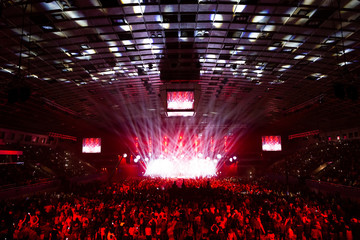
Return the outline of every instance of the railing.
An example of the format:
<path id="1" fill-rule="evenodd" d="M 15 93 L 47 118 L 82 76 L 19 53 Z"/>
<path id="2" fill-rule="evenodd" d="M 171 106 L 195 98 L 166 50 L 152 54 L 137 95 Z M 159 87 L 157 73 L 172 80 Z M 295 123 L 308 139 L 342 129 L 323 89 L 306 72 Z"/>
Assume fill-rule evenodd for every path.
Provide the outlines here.
<path id="1" fill-rule="evenodd" d="M 312 180 L 308 179 L 307 181 L 306 179 L 306 185 L 312 190 L 316 192 L 324 192 L 329 193 L 338 194 L 342 197 L 349 198 L 353 200 L 360 201 L 360 188 L 354 187 L 338 184 L 320 181 Z"/>
<path id="2" fill-rule="evenodd" d="M 354 187 L 338 184 L 320 181 L 310 179 L 306 179 L 305 181 L 305 185 L 311 190 L 317 193 L 321 192 L 322 193 L 338 194 L 340 197 L 344 198 L 348 198 L 354 201 L 356 201 L 360 202 L 360 188 Z M 279 181 L 283 184 L 287 184 L 286 181 L 286 176 L 283 175 L 269 174 L 266 176 L 273 180 Z M 288 179 L 288 184 L 293 185 L 301 184 L 297 178 L 293 176 L 289 176 Z"/>
<path id="3" fill-rule="evenodd" d="M 0 187 L 0 199 L 7 199 L 18 198 L 23 196 L 30 195 L 42 192 L 49 191 L 55 191 L 59 189 L 63 182 L 59 179 L 52 179 L 40 179 L 42 181 L 31 184 L 19 186 L 16 184 L 10 184 L 4 185 Z M 105 174 L 89 174 L 91 175 L 86 175 L 67 178 L 68 183 L 74 184 L 84 184 L 97 181 L 106 181 L 107 179 Z"/>
<path id="4" fill-rule="evenodd" d="M 15 186 L 11 187 L 8 185 L 6 185 L 10 187 L 5 189 L 0 189 L 0 199 L 6 199 L 17 198 L 26 195 L 30 194 L 34 194 L 40 192 L 52 190 L 53 191 L 57 189 L 60 185 L 60 180 L 47 180 L 49 181 L 40 182 L 28 185 L 20 186 Z"/>
<path id="5" fill-rule="evenodd" d="M 5 190 L 10 188 L 19 187 L 25 187 L 31 185 L 37 184 L 40 183 L 45 183 L 53 180 L 55 179 L 47 178 L 40 178 L 42 179 L 38 179 L 33 182 L 32 182 L 33 180 L 24 181 L 13 183 L 6 184 L 2 185 L 0 185 L 0 191 Z"/>

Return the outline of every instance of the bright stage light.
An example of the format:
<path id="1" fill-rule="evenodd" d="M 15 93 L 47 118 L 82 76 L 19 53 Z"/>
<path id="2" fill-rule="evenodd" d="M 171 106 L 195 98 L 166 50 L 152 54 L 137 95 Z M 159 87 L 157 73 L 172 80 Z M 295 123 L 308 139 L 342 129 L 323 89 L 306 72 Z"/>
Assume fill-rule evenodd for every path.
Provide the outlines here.
<path id="1" fill-rule="evenodd" d="M 130 148 L 135 156 L 140 155 L 142 160 L 137 164 L 145 171 L 144 176 L 167 178 L 191 178 L 212 177 L 217 175 L 221 168 L 226 167 L 235 142 L 236 138 L 229 132 L 225 133 L 216 128 L 210 127 L 206 129 L 199 129 L 195 128 L 191 125 L 190 127 L 179 125 L 180 118 L 173 122 L 170 120 L 166 128 L 162 128 L 163 125 L 141 124 L 141 126 L 153 126 L 148 131 L 147 128 L 137 129 L 137 134 L 131 137 L 133 146 Z M 135 124 L 134 128 L 141 127 Z M 233 157 L 232 162 L 235 161 Z"/>
<path id="2" fill-rule="evenodd" d="M 216 176 L 217 168 L 217 161 L 211 161 L 210 158 L 197 158 L 199 157 L 188 158 L 180 160 L 176 157 L 172 156 L 168 158 L 163 158 L 151 159 L 146 165 L 146 171 L 144 175 L 153 177 L 172 178 L 188 178 L 211 177 Z"/>
<path id="3" fill-rule="evenodd" d="M 191 178 L 212 177 L 217 175 L 222 167 L 226 167 L 224 163 L 235 162 L 235 158 L 230 158 L 229 154 L 234 142 L 231 135 L 227 134 L 218 136 L 218 135 L 201 131 L 192 131 L 192 129 L 178 129 L 174 125 L 174 132 L 171 131 L 157 135 L 153 133 L 145 137 L 136 136 L 131 139 L 135 139 L 134 146 L 136 151 L 134 163 L 138 162 L 145 171 L 144 176 L 167 178 Z M 143 161 L 138 161 L 138 153 Z"/>
<path id="4" fill-rule="evenodd" d="M 141 155 L 137 155 L 135 159 L 134 158 L 134 163 L 138 163 L 141 157 L 139 156 Z"/>
<path id="5" fill-rule="evenodd" d="M 235 160 L 238 158 L 235 156 L 232 158 Z"/>
<path id="6" fill-rule="evenodd" d="M 126 158 L 127 157 L 127 153 L 124 153 L 123 156 L 123 158 Z"/>
<path id="7" fill-rule="evenodd" d="M 170 117 L 191 117 L 195 115 L 195 112 L 193 111 L 176 111 L 170 112 L 171 111 L 167 112 L 167 116 Z"/>

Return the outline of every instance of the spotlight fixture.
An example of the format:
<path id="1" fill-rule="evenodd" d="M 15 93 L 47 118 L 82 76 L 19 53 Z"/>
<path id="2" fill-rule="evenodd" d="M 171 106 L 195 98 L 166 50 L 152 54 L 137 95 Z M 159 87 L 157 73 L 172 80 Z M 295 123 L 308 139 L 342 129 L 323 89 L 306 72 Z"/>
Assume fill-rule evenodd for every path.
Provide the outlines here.
<path id="1" fill-rule="evenodd" d="M 83 49 L 89 49 L 90 47 L 90 46 L 86 44 L 82 44 L 79 46 Z"/>
<path id="2" fill-rule="evenodd" d="M 113 17 L 115 18 L 111 18 L 111 20 L 114 26 L 115 25 L 120 25 L 127 24 L 127 20 L 126 22 L 125 18 L 121 17 Z"/>
<path id="3" fill-rule="evenodd" d="M 238 23 L 247 23 L 249 18 L 249 15 L 243 14 L 236 14 L 233 19 L 233 22 Z"/>

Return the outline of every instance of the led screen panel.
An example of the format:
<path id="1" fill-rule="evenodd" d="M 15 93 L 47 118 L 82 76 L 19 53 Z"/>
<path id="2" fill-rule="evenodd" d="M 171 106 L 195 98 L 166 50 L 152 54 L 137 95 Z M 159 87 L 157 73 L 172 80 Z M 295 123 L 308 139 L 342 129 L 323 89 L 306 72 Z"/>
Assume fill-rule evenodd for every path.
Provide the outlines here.
<path id="1" fill-rule="evenodd" d="M 262 150 L 265 151 L 280 151 L 282 150 L 281 141 L 281 136 L 262 136 Z"/>
<path id="2" fill-rule="evenodd" d="M 82 151 L 84 153 L 101 153 L 101 138 L 83 138 Z"/>
<path id="3" fill-rule="evenodd" d="M 171 111 L 166 113 L 168 117 L 193 117 L 195 114 L 195 112 L 191 111 Z"/>
<path id="4" fill-rule="evenodd" d="M 168 89 L 167 94 L 167 110 L 193 110 L 194 108 L 194 91 L 169 91 Z"/>

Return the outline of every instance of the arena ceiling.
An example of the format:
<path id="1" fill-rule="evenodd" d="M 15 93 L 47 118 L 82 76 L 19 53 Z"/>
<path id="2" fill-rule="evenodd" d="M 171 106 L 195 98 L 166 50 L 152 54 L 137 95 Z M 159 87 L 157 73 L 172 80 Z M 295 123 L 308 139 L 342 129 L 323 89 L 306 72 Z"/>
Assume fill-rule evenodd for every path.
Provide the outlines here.
<path id="1" fill-rule="evenodd" d="M 67 123 L 54 116 L 67 116 L 71 119 L 81 119 L 108 129 L 119 127 L 129 121 L 158 118 L 166 119 L 161 98 L 161 89 L 170 84 L 197 84 L 201 90 L 195 118 L 184 120 L 192 124 L 205 124 L 214 119 L 223 119 L 218 124 L 240 128 L 247 128 L 274 123 L 292 122 L 300 129 L 309 130 L 339 120 L 346 124 L 348 119 L 356 119 L 360 116 L 357 98 L 357 88 L 359 80 L 360 32 L 360 0 L 304 0 L 230 0 L 226 1 L 206 0 L 85 0 L 30 1 L 8 0 L 1 2 L 0 39 L 0 86 L 2 124 L 24 126 L 29 123 L 44 128 L 58 124 L 64 128 Z"/>

